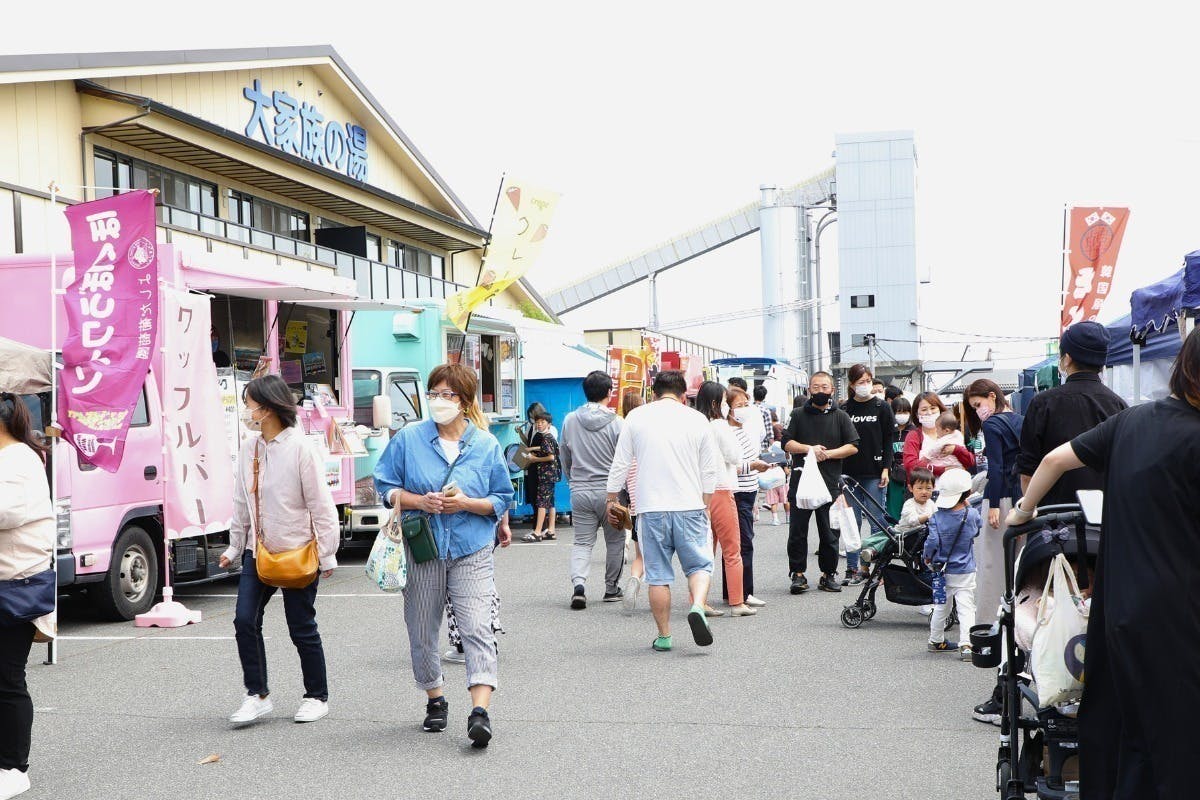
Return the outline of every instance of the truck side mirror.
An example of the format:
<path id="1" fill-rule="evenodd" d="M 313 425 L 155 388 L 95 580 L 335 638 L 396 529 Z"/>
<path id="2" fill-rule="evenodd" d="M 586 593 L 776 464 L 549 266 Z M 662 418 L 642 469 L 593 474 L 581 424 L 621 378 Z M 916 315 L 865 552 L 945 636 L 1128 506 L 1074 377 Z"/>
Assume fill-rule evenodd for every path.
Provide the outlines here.
<path id="1" fill-rule="evenodd" d="M 390 429 L 392 422 L 392 417 L 393 413 L 392 408 L 391 399 L 388 395 L 383 394 L 374 396 L 372 406 L 372 421 L 373 427 L 380 429 Z"/>

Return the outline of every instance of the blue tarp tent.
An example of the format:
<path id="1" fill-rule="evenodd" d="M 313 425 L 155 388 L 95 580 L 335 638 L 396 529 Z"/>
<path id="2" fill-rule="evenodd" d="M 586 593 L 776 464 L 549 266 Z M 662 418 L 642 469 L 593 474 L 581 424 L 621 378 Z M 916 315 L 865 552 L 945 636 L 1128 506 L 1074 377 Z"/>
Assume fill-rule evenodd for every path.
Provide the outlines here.
<path id="1" fill-rule="evenodd" d="M 1058 356 L 1050 356 L 1021 370 L 1018 389 L 1011 397 L 1015 411 L 1023 414 L 1036 393 L 1052 387 L 1058 383 L 1057 369 L 1058 365 Z"/>

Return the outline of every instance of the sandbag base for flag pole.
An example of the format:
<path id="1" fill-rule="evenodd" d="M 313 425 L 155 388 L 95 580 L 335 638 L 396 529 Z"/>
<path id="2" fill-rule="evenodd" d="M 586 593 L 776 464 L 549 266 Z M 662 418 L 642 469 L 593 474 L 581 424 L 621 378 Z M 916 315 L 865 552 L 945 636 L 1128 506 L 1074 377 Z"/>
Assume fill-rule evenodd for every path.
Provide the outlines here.
<path id="1" fill-rule="evenodd" d="M 189 609 L 181 603 L 173 600 L 173 590 L 169 586 L 163 588 L 163 601 L 155 605 L 148 612 L 135 616 L 135 627 L 148 627 L 175 628 L 201 622 L 203 612 Z"/>

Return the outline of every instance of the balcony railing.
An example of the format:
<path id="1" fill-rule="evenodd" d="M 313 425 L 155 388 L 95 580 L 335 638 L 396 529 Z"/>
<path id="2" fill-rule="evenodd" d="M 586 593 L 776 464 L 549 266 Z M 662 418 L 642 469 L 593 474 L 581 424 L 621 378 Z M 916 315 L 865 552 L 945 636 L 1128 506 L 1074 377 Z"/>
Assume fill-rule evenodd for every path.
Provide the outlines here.
<path id="1" fill-rule="evenodd" d="M 264 251 L 281 254 L 333 268 L 338 275 L 355 280 L 360 297 L 386 300 L 445 299 L 468 287 L 451 281 L 415 272 L 329 248 L 173 206 L 158 205 L 158 219 L 161 224 Z"/>

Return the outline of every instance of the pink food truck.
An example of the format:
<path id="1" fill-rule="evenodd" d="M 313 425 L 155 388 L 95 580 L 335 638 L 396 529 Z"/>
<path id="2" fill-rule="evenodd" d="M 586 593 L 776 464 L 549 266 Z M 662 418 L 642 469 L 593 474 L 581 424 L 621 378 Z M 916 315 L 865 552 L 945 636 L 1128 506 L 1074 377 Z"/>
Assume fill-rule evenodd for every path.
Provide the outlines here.
<path id="1" fill-rule="evenodd" d="M 302 428 L 325 458 L 326 477 L 340 509 L 349 509 L 354 499 L 354 458 L 367 456 L 353 425 L 354 406 L 349 325 L 356 310 L 388 308 L 386 303 L 358 300 L 354 281 L 321 269 L 264 268 L 251 263 L 159 244 L 159 266 L 161 283 L 208 297 L 212 330 L 194 332 L 210 338 L 226 430 L 215 432 L 230 443 L 222 452 L 232 459 L 243 433 L 237 420 L 242 386 L 263 358 L 266 370 L 281 374 L 296 396 Z M 173 583 L 186 584 L 216 579 L 229 574 L 216 563 L 228 542 L 228 530 L 165 540 L 163 512 L 165 494 L 164 451 L 179 444 L 163 426 L 162 354 L 153 360 L 129 429 L 121 465 L 113 474 L 84 463 L 65 441 L 56 443 L 50 463 L 57 481 L 59 585 L 63 591 L 83 591 L 104 616 L 128 620 L 150 608 L 162 587 L 164 556 L 168 558 Z M 0 291 L 5 311 L 0 317 L 0 337 L 47 351 L 51 346 L 50 265 L 46 255 L 0 257 Z M 40 429 L 50 422 L 50 392 L 24 395 Z M 65 315 L 59 306 L 56 346 L 65 341 Z M 57 258 L 59 277 L 73 266 L 70 253 Z"/>

